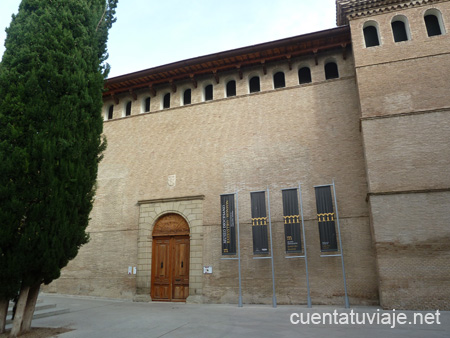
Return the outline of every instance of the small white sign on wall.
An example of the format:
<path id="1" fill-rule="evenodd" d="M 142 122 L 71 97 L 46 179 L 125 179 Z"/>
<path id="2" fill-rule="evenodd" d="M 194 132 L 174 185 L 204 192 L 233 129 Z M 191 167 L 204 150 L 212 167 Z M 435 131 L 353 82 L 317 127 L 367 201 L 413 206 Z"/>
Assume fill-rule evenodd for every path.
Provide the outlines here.
<path id="1" fill-rule="evenodd" d="M 130 265 L 128 268 L 128 275 L 131 275 L 132 273 L 132 268 Z"/>
<path id="2" fill-rule="evenodd" d="M 204 274 L 212 274 L 212 266 L 204 266 L 203 270 Z"/>

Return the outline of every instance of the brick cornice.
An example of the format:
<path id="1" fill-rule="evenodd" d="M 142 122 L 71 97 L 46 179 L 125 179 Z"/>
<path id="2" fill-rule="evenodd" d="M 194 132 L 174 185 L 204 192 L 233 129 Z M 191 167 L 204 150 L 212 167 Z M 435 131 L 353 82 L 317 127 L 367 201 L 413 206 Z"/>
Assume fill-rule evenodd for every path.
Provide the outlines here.
<path id="1" fill-rule="evenodd" d="M 371 192 L 367 193 L 366 201 L 368 201 L 371 196 L 395 195 L 414 194 L 435 193 L 448 192 L 450 191 L 450 187 L 445 187 L 441 188 L 420 189 L 412 190 L 392 191 L 385 191 Z"/>
<path id="2" fill-rule="evenodd" d="M 370 16 L 382 13 L 403 9 L 426 5 L 435 3 L 444 2 L 450 0 L 336 0 L 337 22 L 337 26 L 347 25 L 350 20 L 361 17 Z"/>
<path id="3" fill-rule="evenodd" d="M 139 200 L 137 203 L 138 205 L 145 204 L 164 203 L 171 202 L 187 201 L 194 200 L 204 200 L 206 196 L 202 195 L 196 195 L 192 196 L 185 196 L 168 198 L 164 198 L 145 200 Z"/>
<path id="4" fill-rule="evenodd" d="M 360 118 L 361 121 L 380 120 L 378 119 L 396 118 L 410 116 L 439 113 L 450 113 L 450 107 L 444 107 L 437 109 L 421 110 L 409 112 L 397 113 L 385 115 L 378 115 L 363 117 Z"/>

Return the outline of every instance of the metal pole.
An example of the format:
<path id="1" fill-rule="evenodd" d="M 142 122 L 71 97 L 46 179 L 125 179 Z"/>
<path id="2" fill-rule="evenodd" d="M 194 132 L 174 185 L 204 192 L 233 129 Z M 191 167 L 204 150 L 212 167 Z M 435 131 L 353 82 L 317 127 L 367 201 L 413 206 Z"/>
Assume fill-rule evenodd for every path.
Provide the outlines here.
<path id="1" fill-rule="evenodd" d="M 240 249 L 240 245 L 239 220 L 238 201 L 238 191 L 236 191 L 236 212 L 237 228 L 237 232 L 238 252 L 238 256 L 239 284 L 239 290 L 238 307 L 243 307 L 242 298 L 242 291 L 241 272 L 241 262 Z"/>
<path id="2" fill-rule="evenodd" d="M 270 197 L 269 188 L 267 188 L 268 202 L 268 211 L 269 221 L 270 241 L 271 263 L 272 268 L 272 272 L 273 292 L 273 307 L 276 308 L 277 306 L 276 294 L 275 289 L 275 283 L 274 264 L 274 258 L 273 260 L 274 254 L 273 249 L 272 230 L 271 222 L 270 203 Z"/>
<path id="3" fill-rule="evenodd" d="M 350 307 L 349 302 L 347 290 L 346 280 L 345 267 L 343 253 L 341 237 L 340 228 L 339 218 L 338 211 L 336 195 L 334 180 L 333 178 L 333 184 L 332 182 L 334 197 L 334 201 L 336 210 L 336 214 L 338 231 L 339 239 L 339 244 L 341 257 L 343 276 L 344 283 L 345 297 L 345 308 L 349 308 Z"/>
<path id="4" fill-rule="evenodd" d="M 307 307 L 310 308 L 312 307 L 311 299 L 310 295 L 309 274 L 308 267 L 307 250 L 306 245 L 306 241 L 304 225 L 303 209 L 302 202 L 302 196 L 301 185 L 299 182 L 299 186 L 300 206 L 301 214 L 302 228 L 303 240 L 304 248 L 304 252 L 305 266 L 306 272 L 307 292 Z"/>

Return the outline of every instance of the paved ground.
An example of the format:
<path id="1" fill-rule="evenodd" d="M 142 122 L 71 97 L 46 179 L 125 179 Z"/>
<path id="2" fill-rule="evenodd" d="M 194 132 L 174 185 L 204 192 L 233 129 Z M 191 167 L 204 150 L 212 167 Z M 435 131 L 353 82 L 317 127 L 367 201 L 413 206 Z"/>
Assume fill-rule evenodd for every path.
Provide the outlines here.
<path id="1" fill-rule="evenodd" d="M 351 324 L 352 318 L 351 310 L 327 306 L 315 306 L 311 309 L 301 306 L 279 306 L 275 308 L 265 305 L 244 305 L 241 309 L 235 305 L 225 305 L 170 303 L 136 303 L 124 301 L 42 294 L 40 297 L 46 302 L 56 303 L 58 307 L 71 309 L 69 313 L 51 317 L 33 320 L 33 327 L 66 327 L 74 330 L 58 336 L 64 338 L 81 337 L 85 338 L 142 337 L 162 337 L 167 338 L 186 337 L 207 338 L 224 337 L 243 337 L 248 338 L 259 337 L 294 337 L 335 338 L 344 337 L 385 338 L 394 337 L 419 338 L 450 337 L 450 312 L 441 312 L 436 317 L 436 311 L 422 312 L 416 316 L 416 320 L 422 318 L 436 324 L 408 324 L 414 320 L 414 311 L 395 311 L 395 315 L 405 324 L 391 328 L 393 311 L 383 311 L 375 307 L 353 307 L 353 321 L 365 319 L 366 325 Z M 295 325 L 291 323 L 291 318 L 296 321 L 311 319 L 317 323 L 322 321 L 324 315 L 329 314 L 324 320 L 336 319 L 342 324 L 304 324 L 300 322 Z M 368 318 L 374 320 L 375 324 L 368 324 Z M 385 324 L 377 324 L 383 319 Z"/>

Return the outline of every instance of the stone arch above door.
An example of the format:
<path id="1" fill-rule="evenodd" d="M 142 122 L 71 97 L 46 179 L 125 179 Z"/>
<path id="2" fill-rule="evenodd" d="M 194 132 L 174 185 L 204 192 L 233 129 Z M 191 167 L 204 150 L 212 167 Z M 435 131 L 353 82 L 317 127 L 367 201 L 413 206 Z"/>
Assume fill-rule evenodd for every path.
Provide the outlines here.
<path id="1" fill-rule="evenodd" d="M 203 262 L 203 205 L 204 195 L 175 198 L 147 200 L 139 201 L 139 218 L 138 249 L 138 261 L 136 293 L 135 301 L 150 301 L 151 279 L 151 261 L 152 245 L 154 228 L 158 220 L 170 214 L 184 218 L 189 227 L 189 234 L 191 242 L 196 244 L 191 246 L 190 251 L 190 259 L 191 263 L 190 272 L 189 295 L 186 302 L 193 303 L 201 303 L 202 299 L 203 273 L 202 274 Z"/>
<path id="2" fill-rule="evenodd" d="M 181 215 L 174 213 L 167 213 L 158 218 L 153 228 L 152 236 L 171 236 L 178 235 L 176 236 L 185 235 L 189 235 L 190 231 L 189 227 L 185 219 Z"/>

